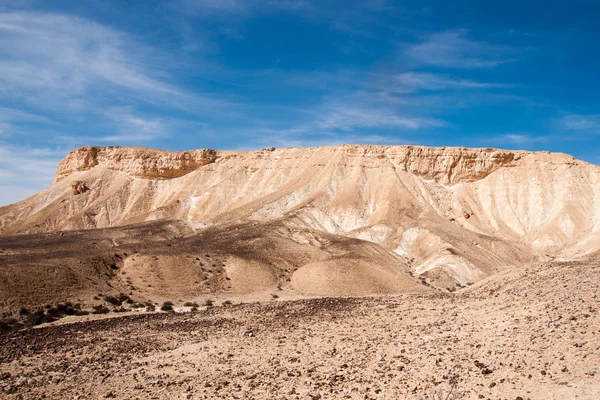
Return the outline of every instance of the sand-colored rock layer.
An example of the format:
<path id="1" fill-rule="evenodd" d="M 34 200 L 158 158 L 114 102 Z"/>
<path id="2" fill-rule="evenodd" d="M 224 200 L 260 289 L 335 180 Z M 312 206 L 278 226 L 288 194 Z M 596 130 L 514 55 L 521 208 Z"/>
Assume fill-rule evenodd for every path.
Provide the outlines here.
<path id="1" fill-rule="evenodd" d="M 151 179 L 167 179 L 182 176 L 216 159 L 216 151 L 207 149 L 178 152 L 170 152 L 144 148 L 104 147 L 95 147 L 89 146 L 76 149 L 61 161 L 55 174 L 54 183 L 58 182 L 76 172 L 89 170 L 97 166 L 117 171 L 121 171 L 135 177 Z"/>

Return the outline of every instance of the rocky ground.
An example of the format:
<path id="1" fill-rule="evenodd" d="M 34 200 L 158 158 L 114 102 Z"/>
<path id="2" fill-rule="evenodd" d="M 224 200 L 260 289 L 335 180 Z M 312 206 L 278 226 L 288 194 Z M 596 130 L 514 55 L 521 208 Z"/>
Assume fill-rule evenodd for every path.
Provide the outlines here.
<path id="1" fill-rule="evenodd" d="M 151 313 L 93 320 L 61 323 L 0 336 L 0 397 L 11 399 L 180 399 L 405 399 L 432 399 L 451 390 L 455 399 L 600 399 L 600 268 L 597 261 L 581 262 L 537 264 L 510 270 L 474 286 L 449 294 L 413 294 L 379 297 L 306 299 L 220 306 L 192 313 Z"/>

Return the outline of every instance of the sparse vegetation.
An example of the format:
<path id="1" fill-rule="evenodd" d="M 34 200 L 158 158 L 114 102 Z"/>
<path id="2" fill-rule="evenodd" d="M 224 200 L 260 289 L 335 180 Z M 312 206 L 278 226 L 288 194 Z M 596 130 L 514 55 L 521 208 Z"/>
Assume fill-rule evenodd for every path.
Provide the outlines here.
<path id="1" fill-rule="evenodd" d="M 107 296 L 109 295 L 105 296 L 104 297 L 104 301 L 105 301 L 113 305 L 117 306 L 121 304 L 121 303 L 117 298 L 113 296 Z"/>
<path id="2" fill-rule="evenodd" d="M 165 301 L 161 307 L 161 310 L 169 312 L 174 310 L 173 307 L 173 303 L 170 301 Z"/>
<path id="3" fill-rule="evenodd" d="M 204 306 L 209 307 L 213 307 L 214 304 L 213 300 L 209 299 L 208 299 L 204 302 Z"/>
<path id="4" fill-rule="evenodd" d="M 91 313 L 96 314 L 107 314 L 111 311 L 108 308 L 103 305 L 97 305 L 92 307 L 94 311 Z"/>
<path id="5" fill-rule="evenodd" d="M 56 321 L 67 316 L 80 316 L 89 315 L 89 311 L 82 310 L 80 304 L 73 305 L 70 301 L 65 303 L 59 303 L 55 305 L 47 304 L 42 308 L 32 311 L 25 307 L 19 309 L 18 318 L 10 317 L 0 320 L 0 331 L 11 331 Z M 94 313 L 100 314 L 108 312 L 108 309 L 102 308 L 104 306 L 95 306 Z"/>
<path id="6" fill-rule="evenodd" d="M 107 295 L 103 297 L 104 301 L 105 301 L 115 306 L 120 306 L 125 302 L 129 303 L 129 304 L 133 303 L 133 300 L 127 295 L 123 293 L 119 293 L 119 295 L 117 296 L 113 296 Z"/>
<path id="7" fill-rule="evenodd" d="M 185 301 L 184 306 L 189 307 L 196 307 L 197 309 L 198 305 L 198 304 L 194 302 L 186 302 Z"/>

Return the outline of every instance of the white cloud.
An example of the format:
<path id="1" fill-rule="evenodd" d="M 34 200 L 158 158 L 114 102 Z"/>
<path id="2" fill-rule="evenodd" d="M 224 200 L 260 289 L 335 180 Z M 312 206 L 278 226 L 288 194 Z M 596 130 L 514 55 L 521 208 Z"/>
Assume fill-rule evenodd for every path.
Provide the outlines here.
<path id="1" fill-rule="evenodd" d="M 563 117 L 561 120 L 560 118 L 558 125 L 560 129 L 564 130 L 577 132 L 579 133 L 600 134 L 600 115 L 581 115 L 574 114 Z"/>
<path id="2" fill-rule="evenodd" d="M 450 77 L 444 75 L 431 73 L 409 72 L 396 75 L 393 80 L 403 89 L 408 92 L 423 90 L 463 89 L 475 89 L 498 88 L 504 88 L 511 87 L 511 85 L 492 83 L 480 82 L 466 79 Z"/>
<path id="3" fill-rule="evenodd" d="M 39 115 L 27 112 L 17 109 L 4 107 L 0 107 L 0 121 L 32 122 L 43 123 L 52 123 L 52 121 L 46 117 Z"/>
<path id="4" fill-rule="evenodd" d="M 97 140 L 104 142 L 113 142 L 117 144 L 134 143 L 138 144 L 151 142 L 157 139 L 167 137 L 170 132 L 170 126 L 159 118 L 147 118 L 132 114 L 122 114 L 116 113 L 110 116 L 116 122 L 118 134 L 101 137 Z"/>
<path id="5" fill-rule="evenodd" d="M 346 131 L 353 130 L 357 128 L 373 128 L 386 127 L 410 129 L 416 129 L 428 126 L 441 126 L 444 122 L 434 119 L 402 116 L 394 112 L 386 112 L 376 109 L 342 105 L 333 107 L 322 117 L 316 121 L 316 127 L 329 130 L 341 130 Z"/>
<path id="6" fill-rule="evenodd" d="M 313 3 L 309 1 L 299 0 L 181 0 L 179 6 L 192 11 L 200 15 L 208 16 L 217 13 L 238 14 L 247 15 L 256 12 L 275 12 L 279 11 L 288 12 L 292 12 L 306 10 L 313 7 Z"/>
<path id="7" fill-rule="evenodd" d="M 359 2 L 350 2 L 345 0 L 214 0 L 175 0 L 173 5 L 178 9 L 201 18 L 208 19 L 217 17 L 229 25 L 235 25 L 236 20 L 252 18 L 258 15 L 279 14 L 290 14 L 298 16 L 311 22 L 326 24 L 335 30 L 356 35 L 371 36 L 369 24 L 372 20 L 371 16 L 384 13 L 391 14 L 396 11 L 396 7 L 389 4 L 387 0 L 363 0 Z M 244 37 L 240 33 L 236 33 L 233 37 Z M 221 31 L 231 33 L 227 27 Z"/>
<path id="8" fill-rule="evenodd" d="M 11 108 L 0 107 L 0 136 L 7 137 L 22 132 L 22 129 L 18 127 L 18 123 L 41 124 L 52 124 L 53 122 L 49 119 L 45 117 L 20 110 Z"/>
<path id="9" fill-rule="evenodd" d="M 481 41 L 475 41 L 468 38 L 465 31 L 459 30 L 457 31 L 447 31 L 433 34 L 423 42 L 409 47 L 406 52 L 409 57 L 418 64 L 452 68 L 480 68 L 493 67 L 503 63 L 515 61 L 514 56 L 515 50 L 509 47 L 496 45 Z"/>
<path id="10" fill-rule="evenodd" d="M 500 137 L 505 141 L 518 144 L 528 144 L 538 142 L 545 142 L 548 138 L 544 136 L 534 136 L 526 134 L 507 134 Z"/>
<path id="11" fill-rule="evenodd" d="M 114 101 L 117 91 L 122 102 L 126 99 L 179 107 L 183 104 L 193 107 L 214 107 L 225 106 L 224 102 L 195 94 L 191 94 L 169 82 L 169 73 L 161 67 L 166 56 L 155 54 L 148 48 L 127 35 L 91 21 L 71 16 L 54 14 L 17 12 L 13 13 L 0 13 L 0 93 L 6 97 L 45 109 L 81 109 L 107 101 Z"/>
<path id="12" fill-rule="evenodd" d="M 45 148 L 33 148 L 21 146 L 4 145 L 0 143 L 0 205 L 6 205 L 14 203 L 34 194 L 50 186 L 57 166 L 61 158 L 66 155 L 66 151 L 61 151 Z"/>
<path id="13" fill-rule="evenodd" d="M 510 133 L 508 134 L 492 135 L 485 137 L 478 138 L 478 142 L 483 145 L 505 148 L 510 148 L 527 149 L 531 150 L 535 149 L 539 149 L 542 143 L 546 143 L 551 140 L 557 140 L 551 136 L 538 135 L 527 133 Z"/>

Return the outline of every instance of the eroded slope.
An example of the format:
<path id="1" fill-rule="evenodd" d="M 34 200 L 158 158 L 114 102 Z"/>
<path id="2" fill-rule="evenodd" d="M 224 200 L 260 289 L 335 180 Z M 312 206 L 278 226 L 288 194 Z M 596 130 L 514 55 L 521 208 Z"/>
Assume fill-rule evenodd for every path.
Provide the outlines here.
<path id="1" fill-rule="evenodd" d="M 271 238 L 274 222 L 283 242 L 268 243 L 272 248 L 301 246 L 310 247 L 309 253 L 318 254 L 323 244 L 314 238 L 329 235 L 351 241 L 357 238 L 361 248 L 374 245 L 385 259 L 366 262 L 351 254 L 334 262 L 328 259 L 304 259 L 294 267 L 300 269 L 295 281 L 301 287 L 306 280 L 315 293 L 331 293 L 330 282 L 336 287 L 359 285 L 362 281 L 346 274 L 342 282 L 326 279 L 328 273 L 349 264 L 356 271 L 376 270 L 379 264 L 388 265 L 390 260 L 401 260 L 411 273 L 431 279 L 439 287 L 449 289 L 456 285 L 465 286 L 512 266 L 529 262 L 541 257 L 575 258 L 600 250 L 600 171 L 598 167 L 561 154 L 483 149 L 343 145 L 334 147 L 269 149 L 253 152 L 230 152 L 203 150 L 176 153 L 136 148 L 84 148 L 76 150 L 61 162 L 52 187 L 22 202 L 0 209 L 0 231 L 3 235 L 123 226 L 157 220 L 183 220 L 195 229 L 232 236 L 232 226 L 251 226 L 255 220 L 255 235 Z M 244 260 L 234 272 L 255 265 Z M 290 251 L 277 259 L 289 263 Z M 147 268 L 156 263 L 140 256 Z M 244 251 L 252 253 L 254 246 L 245 244 Z M 372 283 L 369 290 L 379 291 L 378 284 Z M 402 290 L 404 283 L 399 281 L 396 291 Z"/>

